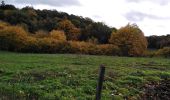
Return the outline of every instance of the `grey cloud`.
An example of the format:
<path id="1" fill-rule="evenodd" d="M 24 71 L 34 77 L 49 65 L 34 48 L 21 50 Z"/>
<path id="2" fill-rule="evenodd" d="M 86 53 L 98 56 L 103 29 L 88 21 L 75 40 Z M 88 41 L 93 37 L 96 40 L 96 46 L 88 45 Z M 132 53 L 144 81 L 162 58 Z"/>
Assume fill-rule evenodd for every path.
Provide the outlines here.
<path id="1" fill-rule="evenodd" d="M 170 20 L 170 17 L 162 17 L 154 15 L 144 13 L 135 11 L 131 11 L 131 12 L 126 13 L 125 16 L 127 20 L 132 21 L 138 22 L 139 21 L 143 21 L 145 18 L 159 20 Z"/>
<path id="2" fill-rule="evenodd" d="M 168 5 L 170 2 L 170 0 L 126 0 L 126 2 L 130 2 L 137 3 L 144 2 L 145 1 L 155 3 L 161 5 Z"/>
<path id="3" fill-rule="evenodd" d="M 41 4 L 53 6 L 69 6 L 76 5 L 80 5 L 80 2 L 77 0 L 7 0 L 4 2 L 15 4 L 27 4 L 34 5 Z"/>

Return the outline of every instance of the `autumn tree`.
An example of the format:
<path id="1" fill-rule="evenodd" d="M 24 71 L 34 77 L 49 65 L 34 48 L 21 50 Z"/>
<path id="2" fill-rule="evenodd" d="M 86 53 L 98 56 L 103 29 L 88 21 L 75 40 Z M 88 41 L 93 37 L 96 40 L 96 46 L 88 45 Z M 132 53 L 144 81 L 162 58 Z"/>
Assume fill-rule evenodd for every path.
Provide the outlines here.
<path id="1" fill-rule="evenodd" d="M 27 40 L 27 33 L 22 27 L 16 26 L 9 26 L 7 27 L 3 28 L 5 29 L 0 30 L 0 49 L 4 50 L 15 51 L 19 51 L 23 48 L 24 48 L 25 43 L 26 45 L 25 41 Z"/>
<path id="2" fill-rule="evenodd" d="M 74 25 L 73 23 L 72 25 L 72 22 L 66 19 L 65 19 L 61 21 L 60 21 L 58 25 L 58 28 L 56 29 L 63 30 L 65 33 L 68 41 L 69 40 L 78 40 L 80 33 L 80 29 L 76 28 Z"/>
<path id="3" fill-rule="evenodd" d="M 52 30 L 49 35 L 50 35 L 51 38 L 61 41 L 65 41 L 66 39 L 65 33 L 62 31 L 56 30 Z"/>
<path id="4" fill-rule="evenodd" d="M 40 51 L 40 47 L 38 43 L 40 42 L 38 40 L 41 38 L 37 38 L 32 36 L 28 36 L 26 40 L 25 39 L 26 43 L 24 47 L 23 49 L 22 47 L 22 52 L 26 52 L 35 53 L 39 53 Z"/>
<path id="5" fill-rule="evenodd" d="M 143 55 L 145 51 L 147 48 L 147 42 L 146 38 L 145 38 L 143 33 L 139 28 L 137 25 L 133 24 L 131 24 L 133 25 L 129 24 L 124 27 L 120 28 L 117 32 L 113 32 L 111 35 L 110 42 L 111 43 L 115 45 L 118 45 L 121 50 L 122 54 L 125 56 L 139 56 Z"/>

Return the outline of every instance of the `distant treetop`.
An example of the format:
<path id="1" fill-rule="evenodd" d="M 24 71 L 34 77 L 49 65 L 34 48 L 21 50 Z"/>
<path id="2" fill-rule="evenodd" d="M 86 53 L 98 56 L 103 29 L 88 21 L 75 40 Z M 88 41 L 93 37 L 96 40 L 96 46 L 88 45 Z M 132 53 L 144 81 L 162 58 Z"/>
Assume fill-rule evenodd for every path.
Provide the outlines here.
<path id="1" fill-rule="evenodd" d="M 1 1 L 1 6 L 5 6 L 5 2 L 3 1 Z"/>

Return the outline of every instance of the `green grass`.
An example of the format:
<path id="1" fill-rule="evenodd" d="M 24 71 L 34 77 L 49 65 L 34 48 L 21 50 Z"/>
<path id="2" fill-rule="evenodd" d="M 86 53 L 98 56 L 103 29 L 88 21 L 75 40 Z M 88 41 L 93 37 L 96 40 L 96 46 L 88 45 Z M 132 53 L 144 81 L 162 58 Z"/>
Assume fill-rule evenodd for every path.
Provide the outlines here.
<path id="1" fill-rule="evenodd" d="M 137 99 L 143 91 L 143 87 L 146 83 L 153 82 L 157 82 L 165 78 L 170 78 L 170 60 L 165 58 L 146 58 L 138 57 L 140 58 L 130 57 L 124 57 L 102 56 L 76 55 L 68 54 L 26 54 L 18 53 L 4 52 L 0 51 L 0 99 L 10 100 L 13 99 L 21 100 L 28 99 L 51 100 L 94 100 L 95 96 L 98 72 L 100 63 L 106 66 L 105 80 L 103 85 L 102 96 L 102 100 L 121 100 L 125 98 L 133 99 Z"/>

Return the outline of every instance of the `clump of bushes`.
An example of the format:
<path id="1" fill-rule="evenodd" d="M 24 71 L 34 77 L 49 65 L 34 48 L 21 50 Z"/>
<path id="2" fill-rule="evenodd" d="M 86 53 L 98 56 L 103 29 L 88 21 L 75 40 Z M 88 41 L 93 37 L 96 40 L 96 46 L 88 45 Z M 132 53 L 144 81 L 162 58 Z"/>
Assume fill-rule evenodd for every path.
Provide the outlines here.
<path id="1" fill-rule="evenodd" d="M 164 48 L 156 50 L 149 50 L 145 52 L 145 56 L 148 57 L 167 57 L 165 58 L 170 57 L 170 47 L 164 47 Z"/>
<path id="2" fill-rule="evenodd" d="M 146 52 L 145 50 L 144 56 L 147 57 L 152 57 L 156 56 L 157 50 L 147 50 Z"/>
<path id="3" fill-rule="evenodd" d="M 116 46 L 112 44 L 101 44 L 103 45 L 88 42 L 80 41 L 67 41 L 64 31 L 57 30 L 53 30 L 50 32 L 49 33 L 42 30 L 36 32 L 36 34 L 30 34 L 21 27 L 19 26 L 11 26 L 5 23 L 1 23 L 0 26 L 1 30 L 0 31 L 0 49 L 3 50 L 19 52 L 41 53 L 71 53 L 82 54 L 101 55 L 119 55 L 121 54 L 118 46 Z"/>
<path id="4" fill-rule="evenodd" d="M 24 45 L 26 45 L 27 35 L 28 35 L 26 31 L 22 28 L 18 26 L 6 26 L 8 27 L 3 27 L 0 31 L 0 48 L 1 50 L 16 51 L 20 51 L 23 47 L 24 49 Z"/>
<path id="5" fill-rule="evenodd" d="M 105 55 L 118 55 L 119 56 L 123 54 L 120 52 L 120 48 L 118 46 L 111 44 L 103 44 L 101 45 L 97 45 L 98 53 L 98 54 Z"/>
<path id="6" fill-rule="evenodd" d="M 157 56 L 170 57 L 170 47 L 165 47 L 163 48 L 158 50 L 156 54 Z"/>
<path id="7" fill-rule="evenodd" d="M 41 30 L 38 31 L 33 34 L 28 33 L 25 29 L 20 26 L 12 26 L 6 23 L 2 22 L 1 24 L 0 22 L 0 49 L 3 50 L 19 52 L 41 53 L 73 53 L 80 54 L 101 55 L 108 55 L 129 56 L 143 56 L 147 46 L 147 42 L 142 32 L 137 26 L 133 25 L 128 25 L 125 27 L 120 28 L 116 33 L 112 33 L 111 37 L 110 38 L 110 44 L 99 44 L 95 42 L 91 42 L 79 41 L 75 38 L 70 40 L 67 35 L 70 33 L 68 32 L 63 31 L 60 29 L 56 29 L 49 32 Z M 166 55 L 163 53 L 169 53 L 167 52 L 168 51 L 164 52 L 162 50 L 157 54 Z"/>

